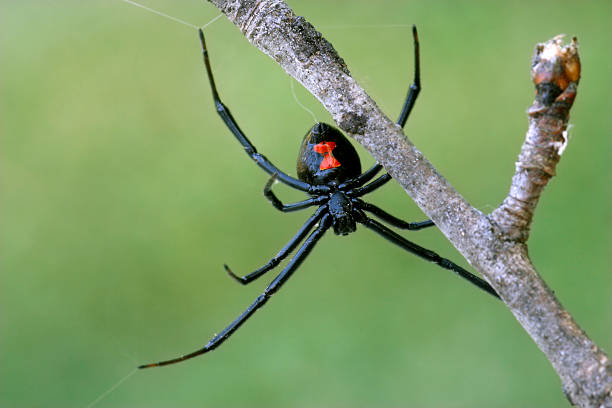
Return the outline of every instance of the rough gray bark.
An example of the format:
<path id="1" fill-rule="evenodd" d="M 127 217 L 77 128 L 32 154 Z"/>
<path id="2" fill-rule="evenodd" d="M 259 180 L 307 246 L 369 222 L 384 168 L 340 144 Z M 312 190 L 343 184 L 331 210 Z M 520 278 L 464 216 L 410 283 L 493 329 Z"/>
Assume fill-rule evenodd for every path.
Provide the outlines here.
<path id="1" fill-rule="evenodd" d="M 536 100 L 529 110 L 529 129 L 518 160 L 509 195 L 500 206 L 490 214 L 484 214 L 470 205 L 429 162 L 404 135 L 402 129 L 387 117 L 351 76 L 345 63 L 330 44 L 303 17 L 299 17 L 281 0 L 209 0 L 223 12 L 255 46 L 278 62 L 285 71 L 296 79 L 318 99 L 330 113 L 339 127 L 365 147 L 384 167 L 463 255 L 497 291 L 512 313 L 548 358 L 561 379 L 564 393 L 571 403 L 583 407 L 612 407 L 612 364 L 606 354 L 590 340 L 560 303 L 536 271 L 528 256 L 526 243 L 533 214 L 540 194 L 551 177 L 567 143 L 566 130 L 570 109 L 576 93 L 580 72 L 576 41 L 564 47 L 559 37 L 537 46 L 532 66 L 533 79 L 536 86 Z"/>

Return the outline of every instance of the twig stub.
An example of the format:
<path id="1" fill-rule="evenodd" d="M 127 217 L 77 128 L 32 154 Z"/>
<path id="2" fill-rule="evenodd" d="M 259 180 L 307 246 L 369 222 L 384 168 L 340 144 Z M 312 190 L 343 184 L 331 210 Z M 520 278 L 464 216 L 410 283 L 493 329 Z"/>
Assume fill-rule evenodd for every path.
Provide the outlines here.
<path id="1" fill-rule="evenodd" d="M 567 128 L 570 110 L 574 101 L 580 76 L 580 63 L 576 37 L 569 45 L 563 46 L 561 35 L 545 43 L 537 45 L 534 53 L 531 72 L 536 92 L 534 104 L 528 109 L 529 121 L 529 128 L 516 165 L 516 169 L 509 195 L 498 209 L 492 213 L 492 219 L 503 229 L 507 239 L 525 243 L 529 236 L 529 231 L 535 209 L 542 191 L 549 181 L 555 174 L 556 167 L 568 142 Z"/>

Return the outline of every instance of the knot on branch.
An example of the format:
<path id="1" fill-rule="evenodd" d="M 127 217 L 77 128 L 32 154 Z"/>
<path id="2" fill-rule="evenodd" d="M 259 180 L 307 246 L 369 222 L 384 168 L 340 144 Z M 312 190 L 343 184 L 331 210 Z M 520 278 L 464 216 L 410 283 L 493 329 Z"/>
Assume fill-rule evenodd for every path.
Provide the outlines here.
<path id="1" fill-rule="evenodd" d="M 493 212 L 492 217 L 504 232 L 508 240 L 524 242 L 528 239 L 531 221 L 541 193 L 548 182 L 555 174 L 556 166 L 568 143 L 567 125 L 569 118 L 569 112 L 575 98 L 580 75 L 580 64 L 577 41 L 575 37 L 569 45 L 564 46 L 560 35 L 545 43 L 537 45 L 533 56 L 531 72 L 536 91 L 535 100 L 527 112 L 529 117 L 529 126 L 524 143 L 516 163 L 516 168 L 509 194 L 500 207 Z"/>
<path id="2" fill-rule="evenodd" d="M 367 123 L 367 117 L 351 112 L 341 115 L 342 119 L 338 123 L 341 129 L 350 134 L 356 135 L 360 135 L 364 134 L 366 129 Z"/>

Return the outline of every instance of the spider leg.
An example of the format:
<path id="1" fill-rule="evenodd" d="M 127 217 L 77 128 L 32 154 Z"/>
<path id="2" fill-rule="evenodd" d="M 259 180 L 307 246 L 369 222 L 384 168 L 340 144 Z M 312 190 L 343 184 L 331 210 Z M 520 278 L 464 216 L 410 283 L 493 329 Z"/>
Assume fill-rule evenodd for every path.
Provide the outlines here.
<path id="1" fill-rule="evenodd" d="M 420 73 L 420 59 L 418 35 L 415 24 L 412 29 L 414 48 L 414 74 L 413 83 L 411 84 L 401 112 L 397 122 L 403 129 L 415 104 L 417 97 L 421 90 Z M 352 186 L 361 186 L 369 181 L 382 169 L 382 165 L 377 162 L 374 166 L 350 182 Z"/>
<path id="2" fill-rule="evenodd" d="M 330 217 L 327 213 L 321 220 L 319 227 L 310 235 L 295 256 L 285 268 L 271 283 L 259 297 L 236 319 L 221 332 L 213 337 L 203 348 L 177 358 L 159 362 L 139 366 L 140 369 L 167 365 L 177 363 L 195 357 L 213 350 L 219 346 L 225 341 L 245 322 L 260 308 L 267 302 L 270 298 L 291 276 L 304 260 L 319 240 L 330 226 Z"/>
<path id="3" fill-rule="evenodd" d="M 493 296 L 499 299 L 499 296 L 491 286 L 487 282 L 457 265 L 451 261 L 442 257 L 436 253 L 420 246 L 410 241 L 399 235 L 382 224 L 374 220 L 369 218 L 362 212 L 358 210 L 354 212 L 357 221 L 380 235 L 387 240 L 416 255 L 428 261 L 435 263 L 441 267 L 452 271 L 461 277 Z"/>
<path id="4" fill-rule="evenodd" d="M 352 197 L 359 197 L 369 193 L 379 188 L 385 184 L 393 178 L 387 172 L 370 183 L 362 187 L 356 188 L 347 193 Z"/>
<path id="5" fill-rule="evenodd" d="M 417 29 L 415 25 L 413 25 L 412 30 L 414 45 L 414 76 L 413 83 L 411 84 L 399 118 L 397 123 L 403 128 L 415 104 L 417 97 L 421 90 L 420 75 L 420 68 L 419 45 Z"/>
<path id="6" fill-rule="evenodd" d="M 338 188 L 343 189 L 350 187 L 356 187 L 361 186 L 369 181 L 379 173 L 383 166 L 376 162 L 372 167 L 360 175 L 343 183 Z"/>
<path id="7" fill-rule="evenodd" d="M 414 231 L 434 226 L 436 225 L 430 220 L 419 222 L 406 222 L 388 213 L 375 205 L 365 202 L 359 199 L 354 198 L 351 201 L 355 204 L 357 208 L 370 212 L 383 221 L 387 222 L 393 226 L 401 229 L 414 230 Z"/>
<path id="8" fill-rule="evenodd" d="M 207 72 L 217 112 L 228 128 L 244 148 L 247 154 L 265 171 L 270 175 L 277 174 L 278 179 L 282 182 L 296 189 L 307 192 L 311 189 L 311 185 L 296 179 L 288 175 L 281 171 L 264 156 L 256 151 L 256 149 L 239 127 L 228 108 L 221 102 L 214 80 L 206 46 L 203 32 L 200 28 L 199 35 L 201 43 L 204 62 Z"/>
<path id="9" fill-rule="evenodd" d="M 224 265 L 226 272 L 233 278 L 241 284 L 245 285 L 253 281 L 268 271 L 276 267 L 282 260 L 286 258 L 305 237 L 321 218 L 323 213 L 327 208 L 324 206 L 318 209 L 306 222 L 293 238 L 289 242 L 286 246 L 282 248 L 279 252 L 262 267 L 251 273 L 242 277 L 240 277 L 231 271 L 231 269 L 226 265 Z"/>
<path id="10" fill-rule="evenodd" d="M 329 200 L 329 197 L 325 196 L 321 196 L 313 197 L 309 199 L 297 202 L 296 203 L 284 204 L 279 200 L 271 189 L 273 184 L 277 180 L 277 176 L 275 173 L 267 182 L 264 188 L 264 195 L 277 210 L 284 212 L 289 212 L 301 210 L 314 205 L 320 205 Z"/>

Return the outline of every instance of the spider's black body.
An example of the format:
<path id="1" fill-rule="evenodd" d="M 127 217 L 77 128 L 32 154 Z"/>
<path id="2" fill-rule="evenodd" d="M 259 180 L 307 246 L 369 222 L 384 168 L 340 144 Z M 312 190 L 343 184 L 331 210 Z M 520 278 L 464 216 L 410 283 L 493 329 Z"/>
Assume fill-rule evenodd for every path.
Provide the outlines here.
<path id="1" fill-rule="evenodd" d="M 316 123 L 305 136 L 299 152 L 297 164 L 297 174 L 299 179 L 310 184 L 323 185 L 338 184 L 361 175 L 361 166 L 359 157 L 353 146 L 340 131 L 329 125 L 322 123 Z"/>
<path id="2" fill-rule="evenodd" d="M 349 196 L 343 187 L 342 183 L 348 180 L 353 179 L 361 174 L 361 166 L 359 157 L 355 149 L 341 132 L 329 125 L 317 122 L 305 136 L 298 156 L 297 173 L 300 180 L 312 184 L 331 187 L 331 191 L 328 195 L 327 208 L 330 215 L 334 231 L 338 235 L 346 235 L 356 230 L 356 224 L 353 214 L 353 205 Z M 269 188 L 265 191 L 268 195 Z"/>
<path id="3" fill-rule="evenodd" d="M 262 294 L 235 320 L 220 333 L 216 335 L 201 349 L 175 359 L 139 366 L 145 368 L 166 365 L 186 360 L 213 350 L 225 341 L 249 318 L 270 299 L 290 277 L 300 265 L 327 230 L 333 228 L 336 235 L 346 235 L 355 231 L 358 223 L 374 231 L 389 241 L 418 256 L 451 271 L 492 295 L 498 297 L 493 288 L 486 282 L 447 259 L 404 238 L 380 222 L 370 218 L 367 212 L 396 228 L 414 230 L 435 226 L 431 220 L 412 223 L 404 221 L 359 198 L 386 184 L 392 177 L 387 173 L 371 181 L 383 167 L 378 163 L 362 174 L 361 165 L 357 151 L 340 131 L 329 125 L 322 123 L 315 124 L 305 136 L 298 157 L 297 168 L 298 180 L 281 171 L 255 149 L 220 99 L 215 85 L 202 31 L 199 31 L 203 55 L 217 112 L 250 157 L 271 176 L 264 189 L 264 194 L 274 207 L 283 212 L 297 211 L 313 206 L 319 207 L 285 247 L 265 265 L 250 274 L 240 277 L 225 266 L 226 272 L 240 283 L 247 284 L 274 268 L 304 241 L 293 257 L 278 276 L 270 283 Z M 419 55 L 416 28 L 413 27 L 415 54 L 415 75 L 397 124 L 404 126 L 420 90 Z M 271 189 L 275 180 L 309 194 L 310 198 L 292 204 L 283 204 L 276 196 Z"/>

